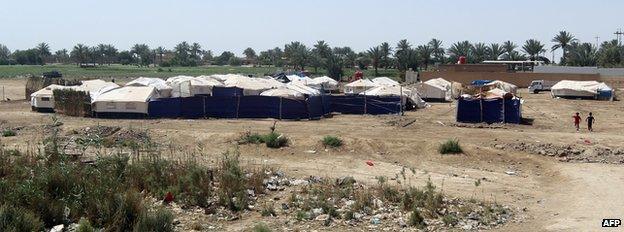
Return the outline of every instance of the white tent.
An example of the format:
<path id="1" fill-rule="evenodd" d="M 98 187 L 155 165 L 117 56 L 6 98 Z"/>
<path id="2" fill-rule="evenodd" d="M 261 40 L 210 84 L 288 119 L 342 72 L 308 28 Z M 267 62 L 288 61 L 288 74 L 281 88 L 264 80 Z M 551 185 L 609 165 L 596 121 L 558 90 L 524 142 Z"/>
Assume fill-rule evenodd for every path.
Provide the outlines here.
<path id="1" fill-rule="evenodd" d="M 172 97 L 189 97 L 197 95 L 212 95 L 212 86 L 222 86 L 224 85 L 215 80 L 210 80 L 203 78 L 187 76 L 175 76 L 167 79 L 166 84 L 172 87 Z"/>
<path id="2" fill-rule="evenodd" d="M 325 90 L 328 90 L 333 91 L 338 89 L 339 82 L 327 76 L 323 76 L 319 77 L 313 78 L 311 82 L 320 89 L 321 88 Z"/>
<path id="3" fill-rule="evenodd" d="M 402 100 L 405 104 L 405 100 L 409 99 L 417 108 L 423 108 L 427 106 L 426 102 L 421 99 L 417 91 L 417 90 L 409 88 L 398 86 L 394 86 L 382 85 L 370 89 L 364 92 L 360 93 L 361 95 L 374 96 L 402 96 Z"/>
<path id="4" fill-rule="evenodd" d="M 157 91 L 160 98 L 167 98 L 171 97 L 172 91 L 173 90 L 171 86 L 167 85 L 165 80 L 158 78 L 140 77 L 127 83 L 126 86 L 150 86 L 155 87 Z"/>
<path id="5" fill-rule="evenodd" d="M 552 86 L 551 90 L 551 94 L 555 97 L 594 97 L 598 96 L 602 92 L 610 92 L 612 93 L 613 89 L 602 82 L 592 81 L 577 81 L 563 80 Z"/>
<path id="6" fill-rule="evenodd" d="M 81 85 L 75 86 L 71 86 L 51 85 L 44 88 L 31 94 L 31 106 L 35 108 L 44 109 L 53 109 L 54 105 L 53 90 L 58 89 L 71 89 L 77 91 L 81 91 L 88 92 L 92 101 L 100 94 L 120 86 L 112 82 L 108 82 L 101 80 L 97 79 L 95 80 L 91 80 L 81 81 Z"/>
<path id="7" fill-rule="evenodd" d="M 290 82 L 285 85 L 286 88 L 294 90 L 299 92 L 303 94 L 310 95 L 320 95 L 320 91 L 311 87 L 301 84 L 303 83 L 297 82 Z"/>
<path id="8" fill-rule="evenodd" d="M 264 96 L 271 96 L 288 98 L 295 99 L 304 99 L 304 95 L 298 91 L 294 90 L 283 87 L 281 88 L 266 90 L 259 95 Z"/>
<path id="9" fill-rule="evenodd" d="M 384 77 L 378 77 L 373 79 L 372 78 L 372 82 L 377 84 L 380 85 L 385 85 L 394 86 L 399 85 L 399 82 L 396 81 L 391 79 L 392 78 Z"/>
<path id="10" fill-rule="evenodd" d="M 495 88 L 497 88 L 513 94 L 516 94 L 517 92 L 517 86 L 510 83 L 505 82 L 498 80 L 496 80 L 484 85 L 484 87 L 489 87 L 490 89 Z"/>
<path id="11" fill-rule="evenodd" d="M 257 78 L 252 78 L 242 76 L 229 78 L 225 81 L 225 87 L 237 87 L 243 89 L 243 95 L 259 95 L 263 92 L 270 89 L 281 87 L 283 86 L 283 83 L 271 79 Z"/>
<path id="12" fill-rule="evenodd" d="M 445 101 L 452 101 L 452 83 L 441 78 L 435 78 L 421 83 L 418 87 L 418 91 L 421 97 L 427 99 L 433 99 Z"/>
<path id="13" fill-rule="evenodd" d="M 347 94 L 358 94 L 374 87 L 376 87 L 380 85 L 375 83 L 367 79 L 360 79 L 345 85 L 344 88 L 344 93 Z"/>
<path id="14" fill-rule="evenodd" d="M 99 95 L 94 101 L 92 105 L 93 111 L 100 113 L 135 113 L 148 114 L 148 105 L 150 100 L 157 98 L 157 93 L 156 88 L 149 86 L 126 86 L 119 88 L 117 88 Z"/>

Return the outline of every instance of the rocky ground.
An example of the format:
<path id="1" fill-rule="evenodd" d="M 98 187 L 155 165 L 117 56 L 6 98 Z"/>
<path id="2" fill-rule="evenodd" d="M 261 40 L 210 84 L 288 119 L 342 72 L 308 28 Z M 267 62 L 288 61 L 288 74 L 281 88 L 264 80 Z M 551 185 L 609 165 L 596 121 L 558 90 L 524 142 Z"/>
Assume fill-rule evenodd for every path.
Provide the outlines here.
<path id="1" fill-rule="evenodd" d="M 493 148 L 509 151 L 520 151 L 532 154 L 554 157 L 563 162 L 599 163 L 618 164 L 624 164 L 624 148 L 619 147 L 613 148 L 601 145 L 594 145 L 589 139 L 585 139 L 580 142 L 575 144 L 562 145 L 550 143 L 530 143 L 526 142 L 510 143 L 492 143 Z"/>

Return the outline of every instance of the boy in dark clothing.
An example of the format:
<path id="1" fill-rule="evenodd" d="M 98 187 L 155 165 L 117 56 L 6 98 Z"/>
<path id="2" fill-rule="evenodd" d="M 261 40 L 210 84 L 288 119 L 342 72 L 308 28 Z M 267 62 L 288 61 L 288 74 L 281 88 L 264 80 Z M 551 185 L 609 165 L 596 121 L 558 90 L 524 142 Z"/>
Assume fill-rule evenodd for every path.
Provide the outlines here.
<path id="1" fill-rule="evenodd" d="M 595 123 L 595 118 L 593 116 L 591 112 L 590 112 L 588 117 L 586 119 L 588 127 L 588 129 L 590 132 L 593 131 L 593 126 L 592 128 L 594 121 Z"/>
<path id="2" fill-rule="evenodd" d="M 575 127 L 577 132 L 579 131 L 579 129 L 581 118 L 579 112 L 575 112 L 577 113 L 573 116 L 574 122 Z"/>

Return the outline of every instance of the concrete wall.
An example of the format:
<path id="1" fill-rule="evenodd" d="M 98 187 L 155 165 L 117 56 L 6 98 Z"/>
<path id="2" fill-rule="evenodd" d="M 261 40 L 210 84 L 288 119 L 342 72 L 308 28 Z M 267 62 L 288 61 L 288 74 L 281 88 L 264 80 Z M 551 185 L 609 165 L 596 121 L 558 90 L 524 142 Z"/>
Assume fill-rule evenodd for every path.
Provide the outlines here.
<path id="1" fill-rule="evenodd" d="M 435 71 L 433 72 L 422 72 L 419 78 L 423 81 L 436 78 L 443 78 L 450 81 L 459 82 L 463 84 L 469 84 L 474 80 L 499 80 L 511 83 L 517 85 L 518 87 L 525 88 L 534 80 L 550 80 L 554 81 L 567 80 L 577 80 L 581 81 L 588 80 L 593 80 L 600 81 L 600 74 L 566 74 L 544 73 L 535 73 L 525 72 L 511 73 L 489 72 L 461 72 L 439 71 Z"/>

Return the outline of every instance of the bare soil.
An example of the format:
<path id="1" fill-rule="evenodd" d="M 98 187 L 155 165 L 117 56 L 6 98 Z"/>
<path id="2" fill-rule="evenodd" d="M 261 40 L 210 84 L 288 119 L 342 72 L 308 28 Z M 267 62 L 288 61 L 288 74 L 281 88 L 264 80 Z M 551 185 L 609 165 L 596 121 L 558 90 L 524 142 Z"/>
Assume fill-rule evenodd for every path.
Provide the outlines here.
<path id="1" fill-rule="evenodd" d="M 403 116 L 338 115 L 316 121 L 278 121 L 277 130 L 290 138 L 291 146 L 280 149 L 270 149 L 262 145 L 236 145 L 237 138 L 245 131 L 267 133 L 275 120 L 270 119 L 260 120 L 171 120 L 167 119 L 145 120 L 112 120 L 58 116 L 66 132 L 98 125 L 147 130 L 152 140 L 162 145 L 167 156 L 175 159 L 194 158 L 208 165 L 214 165 L 220 154 L 229 149 L 239 149 L 244 165 L 268 165 L 284 171 L 290 176 L 301 178 L 312 176 L 331 177 L 352 176 L 360 183 L 376 183 L 376 176 L 394 177 L 404 167 L 417 169 L 409 184 L 422 187 L 428 178 L 447 194 L 454 197 L 483 199 L 522 209 L 523 219 L 509 223 L 493 231 L 599 231 L 602 218 L 621 218 L 624 214 L 624 168 L 622 164 L 574 162 L 560 162 L 560 157 L 534 154 L 525 150 L 514 149 L 510 144 L 551 144 L 562 147 L 571 146 L 584 150 L 597 146 L 617 149 L 624 146 L 624 112 L 624 103 L 603 101 L 552 99 L 548 93 L 529 94 L 525 91 L 521 95 L 524 99 L 523 116 L 533 120 L 533 125 L 456 126 L 454 103 L 435 103 L 429 108 L 407 113 Z M 43 139 L 44 125 L 50 122 L 51 114 L 31 112 L 29 104 L 23 97 L 24 81 L 19 79 L 2 79 L 0 85 L 4 85 L 12 101 L 0 103 L 0 128 L 18 128 L 16 137 L 0 138 L 1 145 L 23 149 L 34 146 Z M 592 111 L 597 119 L 593 132 L 576 132 L 572 124 L 572 115 L 575 111 L 585 116 Z M 238 231 L 248 229 L 263 219 L 256 215 L 236 221 L 220 223 L 219 230 Z M 460 155 L 440 155 L 437 151 L 438 145 L 450 138 L 458 138 L 465 152 Z M 324 148 L 320 141 L 324 135 L 335 135 L 344 140 L 344 146 L 337 149 Z M 317 227 L 309 228 L 321 231 L 330 230 L 319 222 Z M 482 179 L 481 185 L 477 191 L 474 182 Z M 341 227 L 334 230 L 351 230 L 350 227 Z M 374 166 L 367 165 L 365 161 L 372 161 Z M 283 225 L 274 225 L 280 231 Z M 495 144 L 506 144 L 503 148 Z"/>

